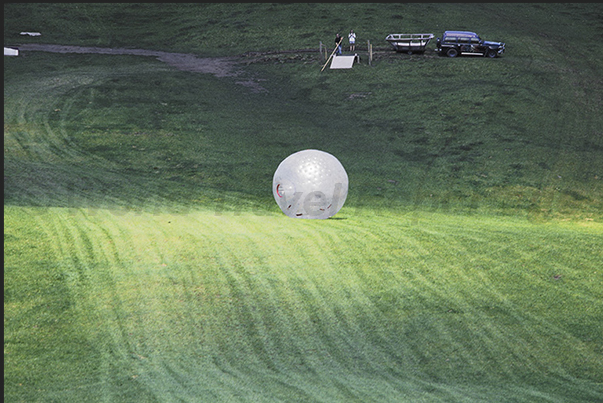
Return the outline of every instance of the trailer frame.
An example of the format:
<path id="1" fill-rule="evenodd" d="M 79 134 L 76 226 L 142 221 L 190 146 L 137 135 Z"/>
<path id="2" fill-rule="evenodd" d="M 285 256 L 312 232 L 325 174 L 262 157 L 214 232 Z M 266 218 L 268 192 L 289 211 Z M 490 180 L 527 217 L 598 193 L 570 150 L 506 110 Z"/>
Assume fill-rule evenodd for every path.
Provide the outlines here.
<path id="1" fill-rule="evenodd" d="M 420 53 L 424 52 L 426 47 L 430 41 L 434 38 L 434 34 L 430 33 L 418 33 L 414 34 L 390 34 L 384 39 L 398 52 L 405 52 L 409 54 L 416 53 Z"/>

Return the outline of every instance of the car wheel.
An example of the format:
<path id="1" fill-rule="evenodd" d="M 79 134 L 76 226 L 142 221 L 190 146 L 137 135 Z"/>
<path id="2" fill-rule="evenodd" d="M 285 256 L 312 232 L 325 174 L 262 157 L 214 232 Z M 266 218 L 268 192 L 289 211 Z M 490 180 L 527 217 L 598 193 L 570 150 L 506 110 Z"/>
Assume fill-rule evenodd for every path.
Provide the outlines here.
<path id="1" fill-rule="evenodd" d="M 453 57 L 451 58 L 458 56 L 458 50 L 455 48 L 449 48 L 446 53 L 448 57 Z"/>
<path id="2" fill-rule="evenodd" d="M 495 50 L 489 49 L 491 50 L 488 50 L 487 56 L 491 58 L 495 58 L 497 56 L 497 52 Z"/>

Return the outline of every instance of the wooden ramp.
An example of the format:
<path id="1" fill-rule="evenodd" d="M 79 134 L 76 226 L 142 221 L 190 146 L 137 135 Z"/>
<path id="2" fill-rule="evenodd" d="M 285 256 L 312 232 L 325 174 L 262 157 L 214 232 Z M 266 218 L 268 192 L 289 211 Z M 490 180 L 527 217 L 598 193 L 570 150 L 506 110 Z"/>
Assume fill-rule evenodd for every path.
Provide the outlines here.
<path id="1" fill-rule="evenodd" d="M 353 55 L 354 56 L 333 56 L 332 61 L 330 67 L 330 69 L 348 69 L 352 68 L 354 61 L 355 60 L 357 56 Z"/>

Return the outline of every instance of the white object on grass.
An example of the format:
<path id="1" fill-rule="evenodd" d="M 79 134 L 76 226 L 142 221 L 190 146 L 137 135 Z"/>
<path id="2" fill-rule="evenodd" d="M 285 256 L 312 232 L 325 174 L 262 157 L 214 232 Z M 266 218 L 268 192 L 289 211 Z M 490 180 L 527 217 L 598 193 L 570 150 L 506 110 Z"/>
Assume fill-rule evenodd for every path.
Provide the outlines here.
<path id="1" fill-rule="evenodd" d="M 19 53 L 18 49 L 16 49 L 4 47 L 4 56 L 18 56 L 19 54 Z"/>
<path id="2" fill-rule="evenodd" d="M 337 158 L 324 151 L 310 149 L 297 152 L 289 156 L 280 163 L 274 175 L 272 189 L 275 200 L 285 215 L 294 218 L 317 219 L 324 219 L 334 216 L 342 207 L 347 197 L 348 189 L 348 177 L 344 168 Z"/>
<path id="3" fill-rule="evenodd" d="M 354 62 L 357 57 L 356 55 L 352 56 L 333 56 L 332 61 L 330 67 L 330 69 L 347 69 L 352 68 Z"/>
<path id="4" fill-rule="evenodd" d="M 35 36 L 41 36 L 41 33 L 39 32 L 29 32 L 23 31 L 25 32 L 21 32 L 20 35 Z"/>

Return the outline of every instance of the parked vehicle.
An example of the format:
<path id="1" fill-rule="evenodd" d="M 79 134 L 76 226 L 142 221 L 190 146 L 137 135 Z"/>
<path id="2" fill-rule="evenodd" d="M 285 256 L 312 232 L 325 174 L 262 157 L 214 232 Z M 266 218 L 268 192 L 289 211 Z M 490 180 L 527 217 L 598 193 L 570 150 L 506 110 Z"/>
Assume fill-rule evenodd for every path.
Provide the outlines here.
<path id="1" fill-rule="evenodd" d="M 445 31 L 442 38 L 436 38 L 436 52 L 443 56 L 454 57 L 465 54 L 486 56 L 492 58 L 503 55 L 505 49 L 505 43 L 501 42 L 496 42 L 486 41 L 482 39 L 474 32 L 462 31 Z"/>

